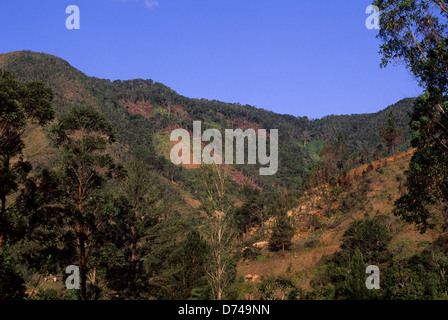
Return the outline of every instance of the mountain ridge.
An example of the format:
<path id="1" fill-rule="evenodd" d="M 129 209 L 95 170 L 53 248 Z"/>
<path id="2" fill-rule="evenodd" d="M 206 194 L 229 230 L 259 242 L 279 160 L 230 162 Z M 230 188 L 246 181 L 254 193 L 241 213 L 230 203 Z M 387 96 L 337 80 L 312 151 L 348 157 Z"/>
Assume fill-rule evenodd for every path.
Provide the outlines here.
<path id="1" fill-rule="evenodd" d="M 28 50 L 23 50 L 21 51 L 13 51 L 4 53 L 0 53 L 0 67 L 8 66 L 6 60 L 15 56 L 25 54 L 33 54 L 42 55 L 50 57 L 56 61 L 60 61 L 66 64 L 80 73 L 84 77 L 96 79 L 104 81 L 108 81 L 112 83 L 117 82 L 126 82 L 130 81 L 141 80 L 145 81 L 147 80 L 154 81 L 149 78 L 144 79 L 140 78 L 120 79 L 113 80 L 111 79 L 101 78 L 94 76 L 89 76 L 72 65 L 67 61 L 55 55 L 42 52 L 41 53 Z M 316 121 L 321 120 L 325 118 L 332 117 L 341 117 L 361 115 L 371 115 L 386 111 L 390 109 L 394 104 L 392 104 L 387 107 L 374 112 L 357 113 L 331 114 L 325 115 L 319 118 L 310 118 L 306 115 L 300 116 L 301 115 L 295 116 L 287 113 L 283 113 L 277 112 L 263 108 L 249 105 L 244 105 L 260 110 L 274 113 L 280 116 L 291 117 L 303 118 L 307 118 L 311 121 Z M 204 98 L 192 98 L 184 96 L 185 98 L 194 100 L 217 101 L 219 100 L 212 99 L 212 100 Z M 228 102 L 218 101 L 223 103 L 233 105 L 237 105 L 241 106 L 241 104 L 237 102 Z M 415 99 L 412 97 L 407 97 L 400 100 L 396 102 L 398 103 L 405 100 L 411 99 Z M 177 91 L 169 87 L 168 88 L 177 94 L 180 95 Z"/>
<path id="2" fill-rule="evenodd" d="M 398 117 L 397 125 L 407 128 L 409 120 L 408 114 L 415 98 L 406 98 L 376 113 L 370 113 L 346 115 L 329 115 L 319 119 L 310 120 L 307 116 L 301 117 L 278 114 L 272 111 L 236 103 L 226 103 L 214 100 L 186 98 L 170 88 L 150 79 L 116 80 L 112 81 L 88 76 L 75 68 L 68 62 L 53 55 L 28 51 L 16 51 L 0 55 L 0 68 L 13 72 L 20 81 L 42 80 L 52 87 L 55 93 L 54 106 L 57 116 L 68 111 L 74 105 L 89 104 L 94 106 L 105 115 L 117 131 L 118 140 L 131 151 L 143 146 L 149 156 L 148 162 L 157 170 L 176 181 L 176 177 L 182 175 L 181 170 L 170 163 L 168 158 L 156 150 L 166 149 L 169 144 L 167 133 L 176 128 L 184 128 L 191 131 L 193 120 L 202 121 L 204 130 L 208 128 L 224 129 L 229 128 L 253 128 L 278 129 L 280 134 L 279 155 L 279 171 L 276 177 L 261 178 L 257 175 L 258 167 L 233 166 L 254 183 L 269 186 L 278 185 L 293 189 L 300 189 L 312 173 L 314 166 L 323 159 L 320 154 L 326 143 L 331 143 L 337 140 L 339 134 L 345 139 L 349 153 L 356 157 L 361 157 L 364 152 L 371 159 L 381 141 L 377 133 L 385 122 L 388 111 L 393 111 Z M 398 151 L 407 151 L 410 147 L 410 135 L 405 129 L 404 140 L 398 147 Z M 119 158 L 127 158 L 125 154 L 119 154 Z"/>

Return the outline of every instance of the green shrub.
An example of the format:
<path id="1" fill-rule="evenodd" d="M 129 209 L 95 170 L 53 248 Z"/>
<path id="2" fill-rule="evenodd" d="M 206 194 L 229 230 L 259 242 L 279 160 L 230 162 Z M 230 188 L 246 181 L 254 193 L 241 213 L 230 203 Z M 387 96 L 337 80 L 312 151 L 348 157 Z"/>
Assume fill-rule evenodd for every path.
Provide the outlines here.
<path id="1" fill-rule="evenodd" d="M 19 300 L 25 298 L 25 286 L 24 281 L 22 277 L 16 269 L 13 264 L 11 260 L 3 254 L 0 257 L 0 300 Z"/>
<path id="2" fill-rule="evenodd" d="M 60 300 L 60 298 L 59 294 L 57 290 L 53 288 L 47 288 L 45 289 L 40 289 L 36 296 L 38 300 Z"/>

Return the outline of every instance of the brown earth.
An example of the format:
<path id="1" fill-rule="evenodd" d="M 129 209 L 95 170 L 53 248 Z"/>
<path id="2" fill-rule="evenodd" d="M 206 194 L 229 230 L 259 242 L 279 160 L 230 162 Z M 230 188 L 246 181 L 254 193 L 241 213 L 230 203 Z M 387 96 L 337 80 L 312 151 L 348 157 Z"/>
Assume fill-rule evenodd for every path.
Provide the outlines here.
<path id="1" fill-rule="evenodd" d="M 249 261 L 240 261 L 237 266 L 237 278 L 244 277 L 251 275 L 254 280 L 243 284 L 251 294 L 255 294 L 255 284 L 270 276 L 291 276 L 298 286 L 306 289 L 310 289 L 310 283 L 318 269 L 318 263 L 322 256 L 331 254 L 339 250 L 343 234 L 354 219 L 363 219 L 367 213 L 370 217 L 378 214 L 387 215 L 390 219 L 387 226 L 394 236 L 388 248 L 394 253 L 399 254 L 404 253 L 409 255 L 417 252 L 422 249 L 421 243 L 429 243 L 435 240 L 439 234 L 435 231 L 429 230 L 423 235 L 411 224 L 406 223 L 393 215 L 394 202 L 401 194 L 400 187 L 403 183 L 399 176 L 404 177 L 404 173 L 415 150 L 411 151 L 373 163 L 373 168 L 382 170 L 372 170 L 368 175 L 371 182 L 364 209 L 354 209 L 345 214 L 339 213 L 331 217 L 325 217 L 324 210 L 326 198 L 322 197 L 322 193 L 330 193 L 333 189 L 327 185 L 318 187 L 310 191 L 299 200 L 300 205 L 288 213 L 294 220 L 296 232 L 290 252 L 280 253 L 271 252 L 265 247 L 257 259 Z M 359 180 L 355 177 L 362 175 L 369 165 L 364 165 L 348 173 L 352 177 L 353 188 L 357 186 Z M 309 225 L 310 218 L 314 216 L 325 226 L 334 225 L 333 227 L 326 227 L 318 230 Z M 342 192 L 331 206 L 336 207 L 347 194 Z M 265 238 L 257 241 L 269 241 L 269 232 Z"/>
<path id="2" fill-rule="evenodd" d="M 141 115 L 146 119 L 152 118 L 154 106 L 149 102 L 151 101 L 135 101 L 137 102 L 126 101 L 122 99 L 122 100 L 117 101 L 128 111 L 128 113 L 132 115 L 137 115 L 135 114 Z"/>

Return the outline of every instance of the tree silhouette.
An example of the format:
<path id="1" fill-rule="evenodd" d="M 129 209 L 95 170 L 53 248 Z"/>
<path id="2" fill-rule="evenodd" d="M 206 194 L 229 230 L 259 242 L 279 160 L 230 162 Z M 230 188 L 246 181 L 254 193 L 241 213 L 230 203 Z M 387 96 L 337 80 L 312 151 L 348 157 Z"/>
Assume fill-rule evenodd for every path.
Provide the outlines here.
<path id="1" fill-rule="evenodd" d="M 395 156 L 395 149 L 396 145 L 400 143 L 402 141 L 402 137 L 403 129 L 399 127 L 396 126 L 396 118 L 392 111 L 388 112 L 388 117 L 386 122 L 384 126 L 381 128 L 380 135 L 384 142 L 389 148 L 391 151 L 393 156 Z"/>
<path id="2" fill-rule="evenodd" d="M 30 163 L 23 160 L 22 155 L 24 144 L 21 137 L 31 124 L 44 125 L 53 119 L 54 111 L 51 105 L 53 97 L 52 90 L 46 86 L 43 82 L 35 81 L 24 83 L 17 81 L 11 73 L 5 71 L 1 71 L 0 78 L 0 201 L 1 205 L 0 210 L 0 253 L 4 244 L 6 233 L 9 229 L 7 225 L 6 216 L 7 209 L 6 204 L 7 196 L 18 189 L 19 182 L 24 181 L 31 169 Z M 13 158 L 19 156 L 19 161 L 13 161 Z"/>

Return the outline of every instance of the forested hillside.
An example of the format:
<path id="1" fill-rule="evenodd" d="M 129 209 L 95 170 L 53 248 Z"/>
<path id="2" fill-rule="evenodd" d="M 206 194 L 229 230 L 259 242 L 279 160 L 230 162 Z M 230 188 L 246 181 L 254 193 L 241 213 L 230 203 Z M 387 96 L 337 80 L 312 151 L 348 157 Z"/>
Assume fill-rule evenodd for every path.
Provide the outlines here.
<path id="1" fill-rule="evenodd" d="M 273 177 L 258 177 L 258 167 L 250 166 L 234 166 L 240 172 L 233 175 L 235 181 L 246 181 L 241 175 L 259 186 L 282 186 L 292 190 L 300 190 L 309 178 L 314 175 L 315 164 L 322 161 L 321 152 L 327 143 L 336 144 L 340 135 L 347 147 L 344 165 L 351 166 L 373 159 L 375 154 L 387 155 L 389 151 L 383 146 L 379 133 L 386 120 L 388 112 L 392 111 L 397 118 L 397 126 L 405 128 L 409 122 L 408 113 L 414 99 L 405 99 L 378 113 L 357 115 L 327 116 L 321 119 L 311 120 L 306 117 L 298 117 L 276 114 L 272 112 L 247 105 L 232 104 L 202 99 L 191 99 L 180 95 L 170 88 L 152 80 L 141 79 L 122 81 L 112 81 L 89 77 L 72 67 L 64 60 L 46 54 L 24 51 L 0 55 L 0 68 L 11 71 L 22 81 L 37 79 L 42 80 L 54 89 L 55 97 L 53 103 L 57 115 L 67 112 L 71 106 L 79 104 L 90 104 L 104 114 L 114 127 L 118 141 L 132 151 L 144 152 L 149 165 L 167 177 L 181 183 L 188 184 L 181 169 L 174 167 L 163 154 L 162 150 L 170 144 L 167 133 L 178 127 L 191 130 L 193 121 L 199 120 L 203 122 L 204 130 L 208 128 L 224 129 L 228 128 L 279 129 L 279 172 Z M 409 149 L 410 138 L 408 130 L 404 130 L 403 138 L 396 149 L 403 151 Z M 126 157 L 121 150 L 119 157 Z"/>
<path id="2" fill-rule="evenodd" d="M 403 164 L 385 179 L 375 178 L 378 185 L 385 181 L 399 187 L 398 191 L 377 189 L 377 203 L 366 201 L 372 179 L 373 163 L 381 163 L 382 158 L 410 150 L 409 113 L 415 99 L 405 99 L 375 114 L 327 116 L 319 120 L 278 114 L 251 106 L 188 98 L 153 80 L 110 81 L 86 76 L 63 60 L 50 55 L 25 51 L 0 55 L 2 105 L 5 109 L 2 120 L 2 178 L 0 228 L 0 271 L 9 282 L 0 288 L 3 299 L 219 299 L 272 298 L 277 285 L 286 290 L 280 298 L 338 298 L 341 283 L 314 275 L 303 282 L 304 275 L 316 271 L 317 258 L 305 265 L 295 260 L 295 253 L 304 261 L 312 249 L 322 245 L 337 249 L 352 221 L 363 214 L 375 216 L 389 213 L 390 203 L 404 188 Z M 203 129 L 279 129 L 279 172 L 272 176 L 259 176 L 258 165 L 176 166 L 169 160 L 170 132 L 178 127 L 192 131 L 193 121 L 202 121 Z M 63 289 L 68 264 L 79 266 L 81 273 L 80 291 Z M 270 258 L 283 267 L 285 261 L 297 263 L 278 273 Z M 390 217 L 373 222 L 375 226 L 397 222 Z M 393 234 L 398 237 L 409 231 L 404 227 Z M 375 208 L 387 198 L 388 208 Z M 338 256 L 333 256 L 326 264 L 337 263 Z M 248 271 L 260 278 L 247 277 Z M 383 169 L 375 167 L 378 177 Z M 307 239 L 300 238 L 306 230 Z"/>

